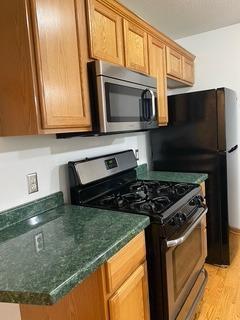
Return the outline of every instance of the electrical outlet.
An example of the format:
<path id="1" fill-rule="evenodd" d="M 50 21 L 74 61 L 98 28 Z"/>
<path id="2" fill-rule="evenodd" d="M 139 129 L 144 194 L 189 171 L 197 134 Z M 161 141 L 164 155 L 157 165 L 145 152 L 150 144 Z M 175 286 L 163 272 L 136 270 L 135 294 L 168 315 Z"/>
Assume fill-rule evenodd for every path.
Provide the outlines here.
<path id="1" fill-rule="evenodd" d="M 43 233 L 41 232 L 39 233 L 34 236 L 35 246 L 36 252 L 38 253 L 44 249 L 44 244 Z"/>
<path id="2" fill-rule="evenodd" d="M 29 174 L 27 175 L 28 189 L 28 193 L 30 194 L 38 191 L 38 184 L 37 173 L 31 173 L 33 174 Z"/>
<path id="3" fill-rule="evenodd" d="M 136 160 L 139 160 L 139 149 L 135 149 L 135 152 L 134 150 Z"/>

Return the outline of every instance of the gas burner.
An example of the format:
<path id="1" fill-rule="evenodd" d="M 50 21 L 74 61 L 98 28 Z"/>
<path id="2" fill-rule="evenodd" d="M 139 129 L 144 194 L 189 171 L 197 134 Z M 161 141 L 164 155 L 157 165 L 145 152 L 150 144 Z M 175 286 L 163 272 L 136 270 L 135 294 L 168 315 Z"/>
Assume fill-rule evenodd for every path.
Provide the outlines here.
<path id="1" fill-rule="evenodd" d="M 164 185 L 160 185 L 156 190 L 156 193 L 160 196 L 166 196 L 171 197 L 171 198 L 175 196 L 176 194 L 174 187 L 170 185 L 162 184 Z"/>
<path id="2" fill-rule="evenodd" d="M 143 191 L 138 191 L 134 193 L 135 192 L 133 192 L 125 194 L 122 195 L 122 198 L 130 202 L 138 202 L 146 199 L 147 197 L 146 193 Z"/>
<path id="3" fill-rule="evenodd" d="M 142 205 L 148 202 L 144 199 L 141 200 L 133 202 L 132 201 L 129 205 L 130 209 L 134 210 L 135 211 L 137 210 L 138 211 L 140 210 Z"/>
<path id="4" fill-rule="evenodd" d="M 117 208 L 121 208 L 125 206 L 126 204 L 126 200 L 119 194 L 115 195 L 114 194 L 107 196 L 99 201 L 102 206 L 104 206 Z"/>
<path id="5" fill-rule="evenodd" d="M 177 184 L 174 186 L 176 193 L 178 196 L 182 196 L 187 192 L 189 191 L 189 185 L 185 183 L 181 183 Z"/>
<path id="6" fill-rule="evenodd" d="M 155 204 L 151 201 L 149 201 L 144 203 L 140 206 L 140 210 L 144 212 L 150 212 L 155 213 L 156 209 L 156 208 Z"/>
<path id="7" fill-rule="evenodd" d="M 152 199 L 152 201 L 155 205 L 157 208 L 157 210 L 161 210 L 167 207 L 171 202 L 171 200 L 166 196 L 162 196 Z"/>
<path id="8" fill-rule="evenodd" d="M 131 185 L 130 185 L 129 189 L 131 192 L 142 191 L 140 190 L 145 191 L 146 189 L 146 187 L 143 181 L 137 181 L 137 182 Z"/>
<path id="9" fill-rule="evenodd" d="M 144 185 L 151 189 L 155 188 L 159 188 L 161 185 L 162 184 L 158 181 L 144 181 Z"/>

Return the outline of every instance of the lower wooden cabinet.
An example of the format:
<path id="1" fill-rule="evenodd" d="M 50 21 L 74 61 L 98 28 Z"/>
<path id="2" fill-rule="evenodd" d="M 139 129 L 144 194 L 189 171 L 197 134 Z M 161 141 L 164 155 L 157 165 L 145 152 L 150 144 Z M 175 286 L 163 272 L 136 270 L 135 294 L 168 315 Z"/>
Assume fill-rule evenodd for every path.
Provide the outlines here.
<path id="1" fill-rule="evenodd" d="M 75 288 L 55 305 L 51 306 L 24 305 L 20 305 L 21 320 L 106 320 L 105 312 L 104 307 L 104 301 L 102 297 L 102 287 L 101 268 L 88 277 L 85 281 Z"/>
<path id="2" fill-rule="evenodd" d="M 129 278 L 116 292 L 109 300 L 110 320 L 126 320 L 130 319 L 135 320 L 149 320 L 148 294 L 146 273 L 145 268 L 145 264 L 141 264 L 137 269 Z"/>
<path id="3" fill-rule="evenodd" d="M 52 306 L 44 306 L 20 305 L 21 315 L 21 320 L 102 320 L 150 320 L 149 305 L 147 272 L 144 231 L 133 239 L 109 260 L 111 263 L 116 264 L 124 259 L 124 264 L 120 269 L 113 265 L 113 273 L 108 273 L 107 263 L 103 265 L 95 272 L 63 298 L 56 304 Z M 108 283 L 114 283 L 112 287 L 108 287 Z M 136 255 L 132 252 L 136 248 Z M 130 267 L 126 267 L 127 263 Z"/>

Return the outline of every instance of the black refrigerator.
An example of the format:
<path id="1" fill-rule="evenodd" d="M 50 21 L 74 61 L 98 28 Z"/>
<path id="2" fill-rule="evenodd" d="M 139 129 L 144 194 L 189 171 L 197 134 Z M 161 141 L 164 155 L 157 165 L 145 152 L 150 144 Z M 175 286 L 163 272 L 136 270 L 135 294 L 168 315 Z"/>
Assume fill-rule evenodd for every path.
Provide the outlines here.
<path id="1" fill-rule="evenodd" d="M 221 88 L 209 90 L 169 96 L 168 98 L 169 116 L 169 125 L 150 132 L 152 158 L 152 169 L 162 171 L 190 172 L 205 173 L 209 174 L 206 183 L 206 198 L 209 210 L 207 215 L 208 263 L 220 265 L 230 265 L 229 228 L 229 220 L 234 222 L 234 214 L 238 214 L 238 178 L 237 113 L 237 100 L 235 92 L 226 88 Z"/>

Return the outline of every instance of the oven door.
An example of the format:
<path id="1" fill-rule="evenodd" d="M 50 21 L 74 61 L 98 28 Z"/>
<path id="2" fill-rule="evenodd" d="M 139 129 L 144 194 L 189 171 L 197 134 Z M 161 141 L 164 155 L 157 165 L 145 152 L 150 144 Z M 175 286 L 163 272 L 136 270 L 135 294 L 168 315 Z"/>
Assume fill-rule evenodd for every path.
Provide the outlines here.
<path id="1" fill-rule="evenodd" d="M 157 102 L 156 95 L 157 97 L 156 89 L 148 87 L 138 84 L 113 78 L 102 76 L 98 76 L 97 79 L 98 101 L 100 129 L 101 132 L 116 132 L 138 130 L 156 128 L 158 127 L 157 120 Z"/>
<path id="2" fill-rule="evenodd" d="M 183 306 L 203 268 L 203 267 L 207 253 L 206 226 L 206 215 L 207 209 L 201 208 L 198 216 L 187 229 L 173 238 L 167 240 L 165 244 L 166 250 L 166 271 L 167 291 L 169 320 L 175 319 Z M 200 285 L 199 290 L 200 292 L 201 287 Z"/>

